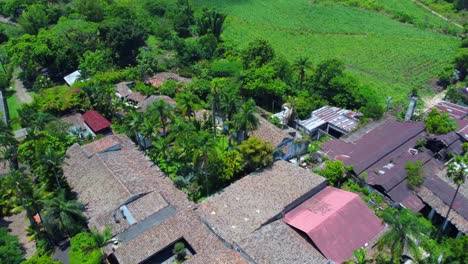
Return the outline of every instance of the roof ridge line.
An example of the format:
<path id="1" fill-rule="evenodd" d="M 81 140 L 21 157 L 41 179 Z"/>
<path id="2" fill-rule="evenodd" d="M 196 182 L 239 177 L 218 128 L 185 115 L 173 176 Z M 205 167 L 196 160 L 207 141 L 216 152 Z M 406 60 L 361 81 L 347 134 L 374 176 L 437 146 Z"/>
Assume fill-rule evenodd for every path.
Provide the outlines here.
<path id="1" fill-rule="evenodd" d="M 107 165 L 100 157 L 98 154 L 100 153 L 96 153 L 95 155 L 105 167 L 111 174 L 122 186 L 131 196 L 133 194 L 130 191 L 115 174 Z"/>

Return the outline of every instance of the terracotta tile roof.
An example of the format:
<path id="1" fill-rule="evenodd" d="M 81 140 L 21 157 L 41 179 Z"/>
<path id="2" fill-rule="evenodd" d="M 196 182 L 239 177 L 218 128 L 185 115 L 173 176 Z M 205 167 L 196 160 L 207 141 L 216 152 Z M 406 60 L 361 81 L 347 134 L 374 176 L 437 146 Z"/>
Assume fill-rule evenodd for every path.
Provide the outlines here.
<path id="1" fill-rule="evenodd" d="M 236 253 L 231 251 L 211 232 L 194 212 L 189 209 L 184 210 L 182 209 L 174 216 L 142 234 L 136 239 L 130 241 L 120 246 L 115 250 L 114 254 L 121 264 L 131 264 L 138 263 L 149 258 L 169 245 L 182 238 L 187 241 L 196 253 L 187 263 L 248 263 Z"/>
<path id="2" fill-rule="evenodd" d="M 342 190 L 332 187 L 327 187 L 285 215 L 284 221 L 290 225 L 306 233 L 324 255 L 335 262 L 340 263 L 348 259 L 353 256 L 353 251 L 362 247 L 380 233 L 384 228 L 383 223 L 361 199 L 358 194 Z"/>
<path id="3" fill-rule="evenodd" d="M 128 99 L 137 103 L 140 104 L 144 102 L 148 96 L 145 95 L 139 92 L 132 92 L 127 96 L 127 100 Z"/>
<path id="4" fill-rule="evenodd" d="M 174 73 L 166 72 L 160 72 L 162 73 L 157 73 L 157 74 L 147 79 L 146 81 L 155 87 L 160 87 L 165 81 L 170 79 L 175 81 L 177 82 L 181 82 L 188 83 L 192 81 L 192 79 L 188 78 L 181 77 L 180 75 Z"/>
<path id="5" fill-rule="evenodd" d="M 72 114 L 66 115 L 59 119 L 74 126 L 79 127 L 84 130 L 85 129 L 86 129 L 83 117 L 84 116 L 80 113 L 76 113 Z"/>
<path id="6" fill-rule="evenodd" d="M 113 221 L 112 214 L 125 202 L 137 195 L 151 193 L 127 205 L 130 209 L 134 209 L 132 213 L 137 220 L 149 215 L 170 204 L 176 208 L 185 208 L 191 204 L 183 193 L 174 187 L 172 183 L 157 166 L 155 166 L 140 152 L 129 138 L 123 135 L 115 135 L 106 137 L 84 146 L 74 145 L 67 151 L 68 157 L 63 168 L 65 177 L 72 188 L 78 195 L 78 199 L 86 206 L 85 214 L 89 220 L 89 225 L 99 228 L 110 225 L 116 234 L 129 226 L 126 220 L 117 224 Z M 120 148 L 113 148 L 108 152 L 106 146 L 112 146 L 117 142 Z M 144 200 L 149 198 L 151 201 Z"/>
<path id="7" fill-rule="evenodd" d="M 256 130 L 251 132 L 251 136 L 257 137 L 269 143 L 274 147 L 278 146 L 285 138 L 292 138 L 287 132 L 277 127 L 264 118 L 258 115 L 257 114 L 259 121 L 259 126 Z"/>
<path id="8" fill-rule="evenodd" d="M 284 213 L 288 211 L 302 201 L 308 198 L 321 189 L 326 185 L 326 179 L 307 170 L 285 161 L 276 161 L 272 167 L 248 175 L 229 186 L 213 196 L 209 197 L 200 204 L 198 211 L 203 218 L 207 220 L 216 232 L 229 242 L 239 242 L 247 237 L 262 225 L 274 218 L 280 217 Z"/>
<path id="9" fill-rule="evenodd" d="M 88 125 L 91 130 L 95 133 L 110 127 L 111 123 L 97 112 L 98 111 L 93 110 L 89 110 L 84 114 L 83 115 L 84 122 Z"/>
<path id="10" fill-rule="evenodd" d="M 430 190 L 424 186 L 423 186 L 418 189 L 418 196 L 423 200 L 430 206 L 439 214 L 445 216 L 449 208 L 449 206 Z M 455 210 L 452 210 L 449 216 L 449 221 L 456 226 L 458 230 L 466 234 L 468 233 L 468 220 L 461 215 Z"/>
<path id="11" fill-rule="evenodd" d="M 139 105 L 140 108 L 139 111 L 147 111 L 147 108 L 151 106 L 156 102 L 160 100 L 162 100 L 164 101 L 171 106 L 174 107 L 176 106 L 176 102 L 170 97 L 162 95 L 153 95 L 149 97 L 141 103 Z"/>
<path id="12" fill-rule="evenodd" d="M 115 88 L 117 93 L 119 93 L 121 97 L 126 97 L 132 93 L 132 92 L 128 85 L 128 82 L 119 82 L 121 83 L 116 84 Z"/>
<path id="13" fill-rule="evenodd" d="M 280 220 L 263 226 L 254 232 L 246 239 L 239 244 L 242 249 L 257 263 L 293 264 L 301 264 L 305 263 L 312 264 L 327 264 L 327 259 L 295 231 Z"/>

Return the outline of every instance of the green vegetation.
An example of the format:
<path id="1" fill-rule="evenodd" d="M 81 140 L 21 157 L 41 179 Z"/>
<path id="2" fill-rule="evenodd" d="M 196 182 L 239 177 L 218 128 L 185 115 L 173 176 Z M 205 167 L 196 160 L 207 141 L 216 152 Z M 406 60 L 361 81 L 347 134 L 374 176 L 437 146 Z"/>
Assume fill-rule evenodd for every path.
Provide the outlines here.
<path id="1" fill-rule="evenodd" d="M 459 44 L 456 38 L 400 23 L 384 15 L 354 8 L 337 6 L 325 6 L 301 0 L 281 1 L 277 0 L 266 3 L 260 0 L 244 2 L 221 0 L 199 0 L 195 2 L 211 6 L 215 6 L 229 15 L 226 21 L 225 32 L 223 36 L 226 42 L 246 47 L 252 39 L 261 38 L 268 40 L 276 51 L 282 54 L 291 62 L 299 57 L 308 57 L 314 65 L 325 60 L 335 58 L 341 60 L 356 78 L 367 84 L 380 95 L 382 104 L 386 96 L 392 96 L 395 102 L 401 102 L 412 88 L 419 88 L 423 86 L 443 69 L 454 55 Z M 410 2 L 409 0 L 397 2 Z"/>
<path id="2" fill-rule="evenodd" d="M 425 126 L 426 130 L 430 133 L 437 134 L 445 134 L 456 130 L 458 126 L 456 122 L 445 112 L 440 112 L 436 109 L 434 107 L 429 113 L 425 121 Z"/>
<path id="3" fill-rule="evenodd" d="M 103 247 L 109 243 L 112 236 L 110 229 L 106 229 L 102 234 L 96 230 L 92 230 L 89 232 L 82 232 L 78 234 L 71 238 L 70 242 L 71 246 L 71 250 L 69 256 L 70 263 L 75 264 L 85 263 L 88 264 L 97 264 L 102 263 L 104 254 Z"/>
<path id="4" fill-rule="evenodd" d="M 337 160 L 333 161 L 326 161 L 325 164 L 325 169 L 317 171 L 317 173 L 318 173 L 326 178 L 331 186 L 335 186 L 339 185 L 344 178 L 346 174 L 346 170 L 344 166 L 343 162 L 339 161 L 340 160 Z"/>
<path id="5" fill-rule="evenodd" d="M 407 174 L 407 178 L 408 184 L 413 189 L 418 187 L 422 185 L 424 181 L 424 176 L 425 176 L 423 168 L 423 162 L 419 160 L 415 162 L 409 162 L 405 165 L 405 169 Z"/>
<path id="6" fill-rule="evenodd" d="M 20 263 L 23 259 L 23 255 L 21 250 L 18 238 L 9 234 L 8 233 L 8 229 L 1 226 L 0 231 L 0 258 L 3 262 L 1 263 L 16 264 Z"/>

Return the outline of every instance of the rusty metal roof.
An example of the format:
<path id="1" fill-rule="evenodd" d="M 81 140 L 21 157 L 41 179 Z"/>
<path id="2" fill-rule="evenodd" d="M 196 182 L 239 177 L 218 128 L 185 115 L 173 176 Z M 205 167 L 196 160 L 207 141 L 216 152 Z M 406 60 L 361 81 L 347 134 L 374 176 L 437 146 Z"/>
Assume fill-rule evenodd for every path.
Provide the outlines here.
<path id="1" fill-rule="evenodd" d="M 440 111 L 446 112 L 448 115 L 455 119 L 461 120 L 462 119 L 468 115 L 468 107 L 463 106 L 449 102 L 445 101 L 443 101 L 438 104 L 435 107 Z"/>
<path id="2" fill-rule="evenodd" d="M 322 253 L 329 259 L 339 264 L 353 256 L 353 251 L 364 246 L 381 232 L 384 228 L 382 221 L 373 213 L 357 194 L 332 187 L 327 187 L 285 215 L 284 221 L 288 224 L 306 233 Z"/>
<path id="3" fill-rule="evenodd" d="M 337 128 L 346 132 L 350 132 L 357 128 L 358 124 L 358 119 L 355 118 L 356 113 L 352 111 L 343 109 L 337 107 L 329 106 L 325 106 L 321 108 L 312 112 L 311 118 L 304 120 L 298 122 L 308 130 L 313 130 L 324 124 L 329 123 Z"/>

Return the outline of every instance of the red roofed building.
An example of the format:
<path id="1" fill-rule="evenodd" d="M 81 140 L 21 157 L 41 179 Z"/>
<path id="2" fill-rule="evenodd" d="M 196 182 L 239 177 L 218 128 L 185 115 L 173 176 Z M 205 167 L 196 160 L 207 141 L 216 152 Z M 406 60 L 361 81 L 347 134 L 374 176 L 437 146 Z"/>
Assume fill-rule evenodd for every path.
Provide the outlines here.
<path id="1" fill-rule="evenodd" d="M 461 120 L 468 116 L 468 107 L 463 106 L 445 101 L 443 101 L 434 106 L 440 111 L 441 111 L 445 112 L 454 119 L 457 120 Z"/>
<path id="2" fill-rule="evenodd" d="M 112 134 L 112 132 L 110 128 L 111 124 L 111 122 L 110 122 L 98 113 L 98 112 L 94 110 L 90 110 L 83 114 L 83 118 L 86 126 L 87 126 L 88 130 L 94 134 Z"/>
<path id="3" fill-rule="evenodd" d="M 341 263 L 353 256 L 353 251 L 364 246 L 376 237 L 384 230 L 384 226 L 382 222 L 368 207 L 357 194 L 332 187 L 327 187 L 285 215 L 284 221 L 291 226 L 304 232 L 312 241 L 325 257 L 337 263 Z"/>

